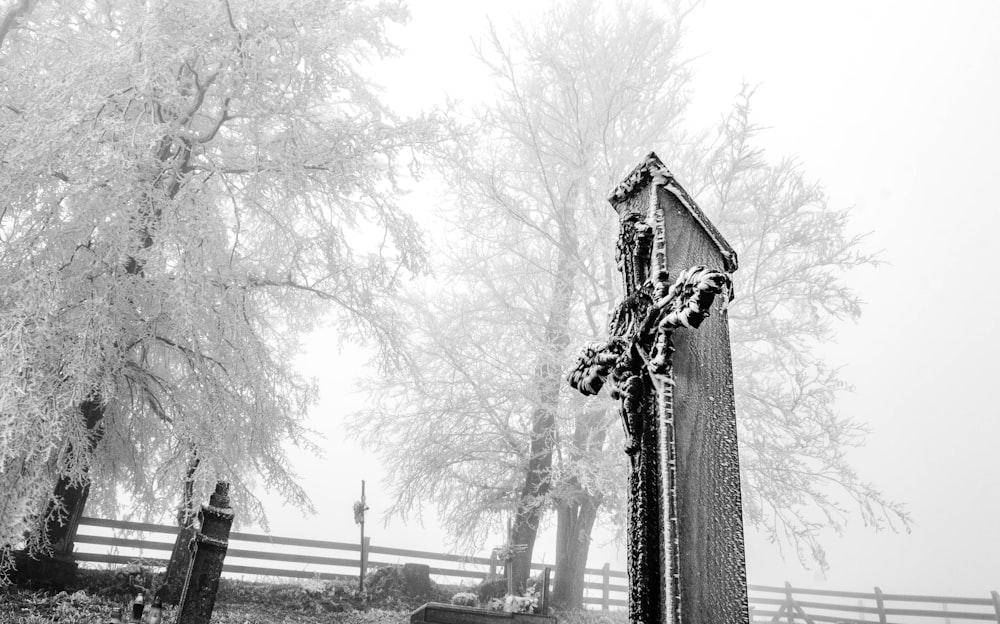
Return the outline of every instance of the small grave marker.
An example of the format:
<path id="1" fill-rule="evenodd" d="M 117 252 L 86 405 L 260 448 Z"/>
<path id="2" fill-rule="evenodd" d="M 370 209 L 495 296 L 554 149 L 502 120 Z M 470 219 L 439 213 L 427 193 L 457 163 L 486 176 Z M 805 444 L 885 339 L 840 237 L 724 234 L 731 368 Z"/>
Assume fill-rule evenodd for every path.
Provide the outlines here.
<path id="1" fill-rule="evenodd" d="M 507 539 L 506 543 L 494 549 L 497 554 L 497 558 L 504 561 L 507 586 L 506 594 L 510 595 L 514 595 L 513 582 L 513 562 L 517 554 L 526 552 L 528 548 L 528 544 L 513 544 L 513 532 L 510 519 L 507 520 Z"/>

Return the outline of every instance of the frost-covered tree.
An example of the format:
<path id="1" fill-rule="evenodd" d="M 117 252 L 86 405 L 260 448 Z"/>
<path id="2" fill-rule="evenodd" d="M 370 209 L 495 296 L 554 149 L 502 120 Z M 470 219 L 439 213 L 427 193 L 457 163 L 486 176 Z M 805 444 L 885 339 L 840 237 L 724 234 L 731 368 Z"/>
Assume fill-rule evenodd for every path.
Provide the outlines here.
<path id="1" fill-rule="evenodd" d="M 689 6 L 677 1 L 653 8 L 641 2 L 598 3 L 592 0 L 569 0 L 545 12 L 538 22 L 514 28 L 508 40 L 492 30 L 479 54 L 496 79 L 497 97 L 473 115 L 477 121 L 442 158 L 453 194 L 441 209 L 450 228 L 437 270 L 441 283 L 409 296 L 420 375 L 405 371 L 374 381 L 379 402 L 358 421 L 361 436 L 382 450 L 397 500 L 393 512 L 406 515 L 431 504 L 462 546 L 477 546 L 511 514 L 515 519 L 514 542 L 532 544 L 544 511 L 555 510 L 557 534 L 557 584 L 553 598 L 565 607 L 579 605 L 591 531 L 601 516 L 622 528 L 625 463 L 618 417 L 610 404 L 580 398 L 564 382 L 582 344 L 605 336 L 606 320 L 621 292 L 613 254 L 618 225 L 605 196 L 650 149 L 656 149 L 741 255 L 734 300 L 730 312 L 747 523 L 824 565 L 819 530 L 843 523 L 852 500 L 869 523 L 906 519 L 902 511 L 854 473 L 843 452 L 861 440 L 859 425 L 835 411 L 835 396 L 845 385 L 814 350 L 833 336 L 837 320 L 857 318 L 861 307 L 845 281 L 848 269 L 871 261 L 848 231 L 847 212 L 828 206 L 822 192 L 793 161 L 770 162 L 757 145 L 746 91 L 717 129 L 693 131 L 682 117 L 689 101 L 690 66 L 678 48 Z M 525 557 L 515 568 L 521 579 L 526 576 Z"/>
<path id="2" fill-rule="evenodd" d="M 232 482 L 242 518 L 260 518 L 263 511 L 249 489 L 257 478 L 298 505 L 309 501 L 289 473 L 285 445 L 313 446 L 300 421 L 314 396 L 314 386 L 294 372 L 291 361 L 299 337 L 330 311 L 346 337 L 372 339 L 385 359 L 395 354 L 401 335 L 383 296 L 395 287 L 400 274 L 421 267 L 425 255 L 412 221 L 395 205 L 395 168 L 413 163 L 411 150 L 432 135 L 430 122 L 401 120 L 382 105 L 364 73 L 368 60 L 394 51 L 384 33 L 385 23 L 406 17 L 394 3 L 262 0 L 253 3 L 185 0 L 90 0 L 83 2 L 14 2 L 0 20 L 0 411 L 0 544 L 14 545 L 27 530 L 34 545 L 45 542 L 41 524 L 61 521 L 67 510 L 57 492 L 85 493 L 89 481 L 108 506 L 123 491 L 147 510 L 161 510 L 194 482 L 198 500 L 217 478 Z"/>
<path id="3" fill-rule="evenodd" d="M 618 278 L 612 249 L 617 222 L 604 197 L 617 181 L 656 140 L 687 144 L 678 128 L 690 73 L 679 53 L 680 30 L 687 8 L 675 3 L 666 16 L 643 6 L 609 8 L 596 1 L 555 5 L 537 24 L 518 29 L 512 47 L 493 29 L 478 55 L 496 78 L 497 100 L 475 114 L 477 120 L 439 160 L 452 193 L 442 217 L 453 228 L 436 271 L 444 283 L 408 299 L 421 351 L 414 353 L 421 374 L 404 373 L 376 379 L 377 408 L 359 420 L 365 438 L 384 448 L 398 502 L 394 510 L 404 514 L 429 499 L 440 508 L 440 519 L 466 547 L 480 539 L 486 527 L 498 528 L 507 514 L 513 517 L 513 541 L 530 546 L 515 562 L 515 574 L 523 584 L 543 513 L 551 506 L 558 512 L 557 600 L 580 592 L 592 528 L 601 509 L 620 510 L 624 488 L 624 462 L 617 450 L 622 444 L 612 405 L 603 399 L 586 401 L 570 392 L 565 379 L 582 341 L 597 339 L 615 302 Z"/>

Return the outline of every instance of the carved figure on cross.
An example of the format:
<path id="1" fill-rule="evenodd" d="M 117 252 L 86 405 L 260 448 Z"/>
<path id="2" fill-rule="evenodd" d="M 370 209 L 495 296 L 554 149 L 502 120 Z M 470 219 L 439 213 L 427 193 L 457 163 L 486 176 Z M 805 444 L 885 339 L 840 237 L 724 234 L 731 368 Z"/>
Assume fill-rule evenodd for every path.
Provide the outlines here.
<path id="1" fill-rule="evenodd" d="M 609 322 L 609 340 L 604 343 L 596 343 L 586 347 L 568 378 L 570 385 L 585 395 L 598 395 L 610 375 L 612 398 L 619 400 L 620 413 L 628 440 L 626 451 L 631 457 L 638 448 L 636 438 L 637 428 L 633 420 L 637 410 L 628 408 L 637 400 L 638 386 L 643 375 L 647 376 L 659 392 L 674 384 L 671 378 L 672 332 L 679 327 L 697 329 L 709 315 L 709 310 L 717 295 L 731 292 L 731 279 L 728 274 L 698 265 L 685 271 L 669 289 L 664 288 L 669 276 L 663 270 L 658 280 L 646 282 L 641 289 L 622 300 Z"/>

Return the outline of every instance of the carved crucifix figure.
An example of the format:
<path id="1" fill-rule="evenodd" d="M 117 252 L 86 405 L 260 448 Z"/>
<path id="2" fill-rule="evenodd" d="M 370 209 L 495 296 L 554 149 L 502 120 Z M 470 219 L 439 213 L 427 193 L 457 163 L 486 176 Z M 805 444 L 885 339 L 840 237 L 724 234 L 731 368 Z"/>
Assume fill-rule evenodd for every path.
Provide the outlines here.
<path id="1" fill-rule="evenodd" d="M 730 273 L 736 269 L 735 254 L 656 156 L 650 153 L 609 198 L 621 218 L 616 258 L 625 283 L 623 298 L 609 322 L 609 341 L 586 348 L 568 381 L 583 394 L 597 394 L 607 381 L 620 408 L 629 459 L 629 586 L 630 620 L 634 623 L 734 624 L 747 621 L 745 572 L 731 368 L 725 312 L 706 324 L 706 336 L 695 332 L 710 316 L 708 311 L 717 297 L 727 304 L 732 292 Z"/>

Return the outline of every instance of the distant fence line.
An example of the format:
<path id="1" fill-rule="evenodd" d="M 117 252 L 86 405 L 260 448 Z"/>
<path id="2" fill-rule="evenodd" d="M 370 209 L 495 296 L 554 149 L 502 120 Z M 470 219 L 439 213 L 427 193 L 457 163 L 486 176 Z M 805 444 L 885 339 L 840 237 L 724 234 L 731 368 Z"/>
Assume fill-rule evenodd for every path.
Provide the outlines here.
<path id="1" fill-rule="evenodd" d="M 362 555 L 367 559 L 367 569 L 403 563 L 427 563 L 433 576 L 480 580 L 495 577 L 498 567 L 497 559 L 430 552 L 373 545 L 369 541 L 364 554 L 359 544 L 236 532 L 232 532 L 223 572 L 252 576 L 331 580 L 356 579 Z M 169 541 L 89 534 L 78 531 L 74 541 L 76 545 L 105 546 L 115 551 L 102 553 L 76 551 L 74 555 L 78 561 L 122 565 L 141 559 L 149 564 L 167 566 L 178 530 L 177 526 L 83 517 L 79 526 L 104 528 L 131 533 L 153 533 L 170 535 Z M 627 576 L 624 571 L 612 570 L 607 563 L 603 568 L 586 568 L 584 605 L 606 609 L 627 607 Z M 532 563 L 532 572 L 541 572 L 546 566 L 540 563 Z M 281 564 L 297 567 L 274 567 Z M 125 550 L 136 554 L 121 554 Z"/>
<path id="2" fill-rule="evenodd" d="M 948 623 L 989 622 L 1000 624 L 1000 595 L 994 590 L 988 598 L 934 596 L 886 593 L 876 586 L 872 593 L 799 588 L 787 584 L 783 587 L 749 584 L 750 621 L 754 624 L 929 624 L 935 620 Z M 493 558 L 463 556 L 372 545 L 366 538 L 367 548 L 363 554 L 360 544 L 232 532 L 224 572 L 251 576 L 333 580 L 356 578 L 362 555 L 367 558 L 367 568 L 374 568 L 402 563 L 427 563 L 433 576 L 481 580 L 495 577 L 499 563 Z M 78 533 L 75 540 L 77 545 L 106 546 L 115 553 L 75 552 L 78 561 L 111 564 L 128 564 L 141 557 L 147 563 L 166 566 L 178 529 L 174 526 L 83 517 L 80 525 L 133 533 L 154 533 L 170 535 L 169 541 Z M 606 564 L 601 568 L 586 568 L 584 605 L 607 610 L 627 607 L 627 574 Z M 539 572 L 546 566 L 533 562 L 530 569 Z M 164 554 L 159 557 L 147 556 L 147 551 Z M 120 554 L 123 549 L 137 554 Z M 273 567 L 281 564 L 298 567 Z"/>
<path id="3" fill-rule="evenodd" d="M 949 622 L 992 622 L 1000 624 L 1000 595 L 993 590 L 988 598 L 935 596 L 885 593 L 877 586 L 872 593 L 798 588 L 786 583 L 784 587 L 749 585 L 751 612 L 751 621 L 755 624 L 769 623 L 802 624 L 832 623 L 837 624 L 903 624 L 938 621 Z"/>

